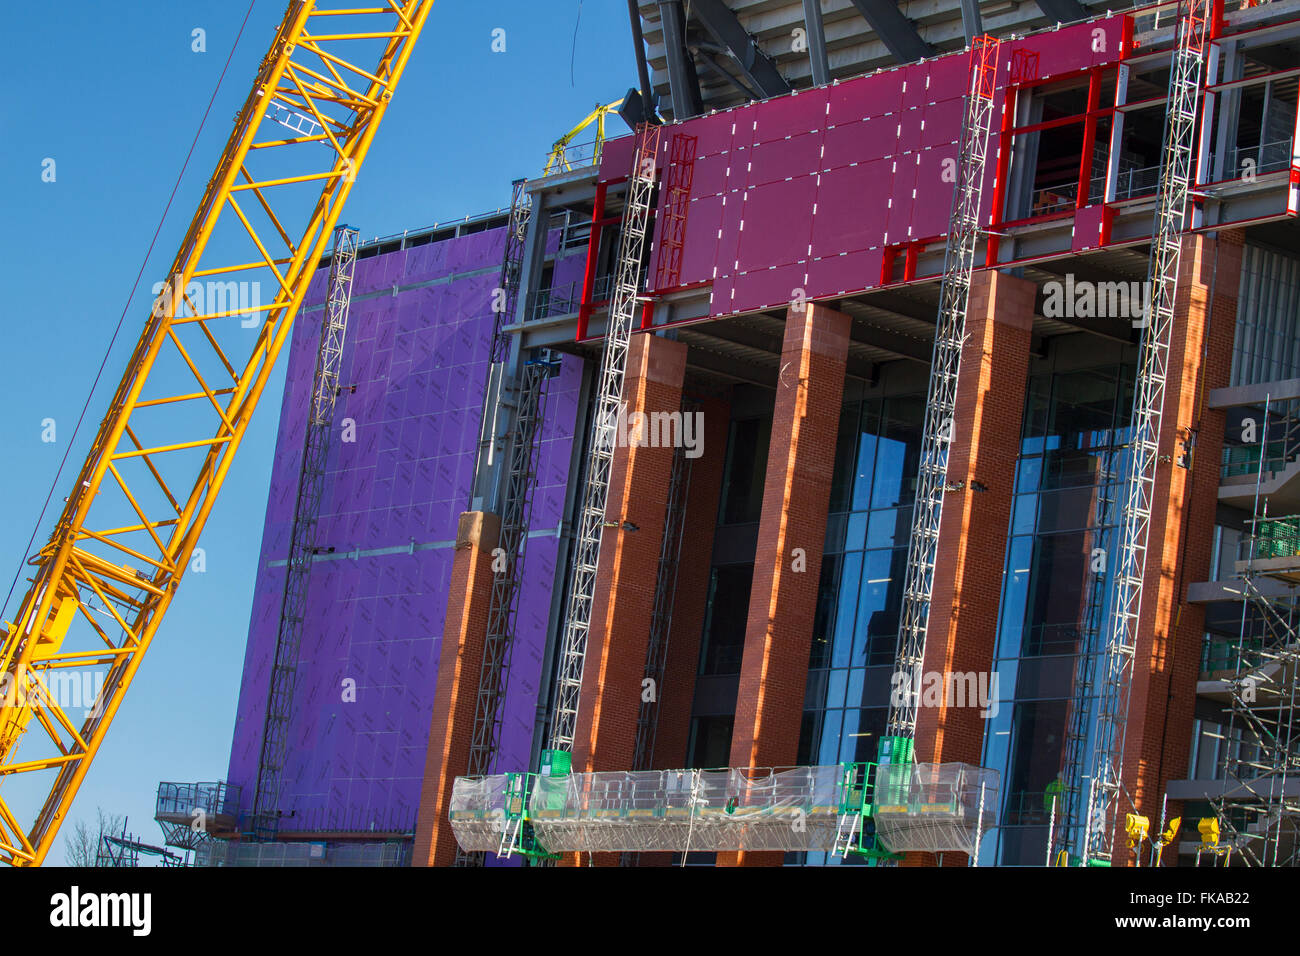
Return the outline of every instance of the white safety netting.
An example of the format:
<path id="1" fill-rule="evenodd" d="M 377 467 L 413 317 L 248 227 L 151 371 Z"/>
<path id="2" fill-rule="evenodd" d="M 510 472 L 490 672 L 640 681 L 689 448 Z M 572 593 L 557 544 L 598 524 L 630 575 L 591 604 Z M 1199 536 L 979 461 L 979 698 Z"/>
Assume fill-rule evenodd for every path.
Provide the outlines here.
<path id="1" fill-rule="evenodd" d="M 510 775 L 499 774 L 476 777 L 455 777 L 449 808 L 449 820 L 458 843 L 465 852 L 496 852 L 500 847 L 502 835 L 505 830 L 507 789 Z"/>
<path id="2" fill-rule="evenodd" d="M 999 775 L 996 771 L 960 763 L 884 765 L 877 767 L 873 794 L 876 837 L 891 852 L 925 851 L 974 853 L 978 836 L 996 825 L 999 802 Z"/>
<path id="3" fill-rule="evenodd" d="M 743 770 L 607 772 L 536 778 L 530 803 L 530 816 L 538 842 L 553 852 L 782 850 L 827 851 L 833 848 L 839 818 L 843 769 L 837 765 L 770 771 Z"/>

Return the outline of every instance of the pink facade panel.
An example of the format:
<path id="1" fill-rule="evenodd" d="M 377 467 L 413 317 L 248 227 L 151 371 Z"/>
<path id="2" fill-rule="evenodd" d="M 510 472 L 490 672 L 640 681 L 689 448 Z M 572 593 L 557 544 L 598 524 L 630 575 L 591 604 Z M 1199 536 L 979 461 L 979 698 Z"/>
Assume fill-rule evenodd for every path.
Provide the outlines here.
<path id="1" fill-rule="evenodd" d="M 665 176 L 673 135 L 691 135 L 697 138 L 679 285 L 712 283 L 710 314 L 715 317 L 758 309 L 784 307 L 797 287 L 811 299 L 836 296 L 878 287 L 885 250 L 912 243 L 941 241 L 948 230 L 964 96 L 970 79 L 968 55 L 955 54 L 697 118 L 664 129 L 660 175 Z M 996 83 L 993 128 L 1000 127 L 1011 59 L 1019 48 L 1038 53 L 1037 81 L 1118 61 L 1125 17 L 1116 16 L 1003 43 Z M 603 182 L 625 178 L 631 153 L 607 151 L 600 174 Z M 991 138 L 984 202 L 985 215 L 991 208 L 997 151 L 997 136 Z M 1095 236 L 1096 222 L 1090 217 L 1080 234 Z"/>

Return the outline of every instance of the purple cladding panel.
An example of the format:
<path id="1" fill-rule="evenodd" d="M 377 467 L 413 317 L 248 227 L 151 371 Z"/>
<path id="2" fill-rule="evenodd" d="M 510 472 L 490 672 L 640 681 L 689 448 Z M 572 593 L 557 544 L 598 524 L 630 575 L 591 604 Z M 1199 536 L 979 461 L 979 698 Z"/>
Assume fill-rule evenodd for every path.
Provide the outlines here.
<path id="1" fill-rule="evenodd" d="M 689 193 L 682 230 L 679 286 L 711 286 L 710 314 L 715 317 L 785 305 L 800 288 L 808 299 L 835 297 L 880 286 L 884 251 L 911 243 L 941 241 L 948 228 L 953 179 L 951 162 L 956 158 L 969 72 L 969 55 L 957 53 L 739 107 L 664 127 L 660 141 L 660 177 L 674 183 L 673 146 L 678 137 L 695 137 Z M 995 94 L 993 130 L 999 129 L 1011 60 L 1016 51 L 1036 52 L 1042 65 L 1039 81 L 1118 61 L 1124 17 L 1117 15 L 1003 43 Z M 606 143 L 599 179 L 610 184 L 628 178 L 634 138 L 628 136 Z M 984 194 L 985 216 L 991 208 L 996 167 L 997 135 L 992 140 Z M 666 236 L 656 234 L 650 276 L 655 276 Z M 661 188 L 657 224 L 665 224 L 670 190 Z M 1095 238 L 1097 224 L 1088 222 L 1084 231 Z"/>
<path id="2" fill-rule="evenodd" d="M 503 230 L 497 229 L 358 260 L 318 534 L 321 552 L 313 562 L 282 802 L 282 831 L 413 830 L 421 787 L 458 516 L 468 506 L 492 323 L 490 307 L 503 250 Z M 326 276 L 319 270 L 294 329 L 228 779 L 241 787 L 241 810 L 248 813 L 253 800 L 301 460 L 303 431 L 318 345 Z M 524 769 L 528 763 L 556 559 L 557 539 L 575 425 L 581 362 L 566 356 L 560 374 L 551 381 L 539 461 L 539 477 L 503 731 L 500 767 Z M 581 279 L 583 254 L 557 261 L 556 284 Z"/>

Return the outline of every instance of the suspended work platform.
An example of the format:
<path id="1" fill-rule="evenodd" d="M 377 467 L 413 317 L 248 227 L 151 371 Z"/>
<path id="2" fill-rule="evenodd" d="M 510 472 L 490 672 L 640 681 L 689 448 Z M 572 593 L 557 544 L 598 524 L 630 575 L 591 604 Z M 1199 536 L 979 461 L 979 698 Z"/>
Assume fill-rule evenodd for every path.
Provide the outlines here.
<path id="1" fill-rule="evenodd" d="M 976 853 L 981 833 L 996 824 L 999 782 L 997 772 L 961 764 L 902 764 L 891 766 L 852 764 L 754 770 L 738 769 L 494 775 L 456 778 L 448 818 L 463 851 L 547 856 L 562 852 L 808 851 L 886 857 L 913 850 Z"/>

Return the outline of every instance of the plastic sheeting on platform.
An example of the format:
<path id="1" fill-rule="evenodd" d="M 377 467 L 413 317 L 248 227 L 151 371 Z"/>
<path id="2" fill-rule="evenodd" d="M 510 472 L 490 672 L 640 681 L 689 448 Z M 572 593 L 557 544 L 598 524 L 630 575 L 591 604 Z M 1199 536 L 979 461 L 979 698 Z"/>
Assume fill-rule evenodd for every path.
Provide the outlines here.
<path id="1" fill-rule="evenodd" d="M 891 852 L 959 852 L 974 854 L 978 831 L 986 831 L 996 824 L 999 801 L 999 774 L 993 770 L 958 763 L 882 765 L 876 768 L 873 814 L 877 837 Z"/>
<path id="2" fill-rule="evenodd" d="M 829 851 L 833 847 L 840 810 L 841 767 L 832 765 L 751 774 L 744 770 L 605 772 L 536 779 L 530 803 L 530 816 L 537 840 L 551 852 L 779 850 Z"/>
<path id="3" fill-rule="evenodd" d="M 499 850 L 506 817 L 505 806 L 508 775 L 499 774 L 476 777 L 457 777 L 454 781 L 449 807 L 449 818 L 453 832 L 461 849 L 467 852 L 495 852 Z"/>

